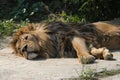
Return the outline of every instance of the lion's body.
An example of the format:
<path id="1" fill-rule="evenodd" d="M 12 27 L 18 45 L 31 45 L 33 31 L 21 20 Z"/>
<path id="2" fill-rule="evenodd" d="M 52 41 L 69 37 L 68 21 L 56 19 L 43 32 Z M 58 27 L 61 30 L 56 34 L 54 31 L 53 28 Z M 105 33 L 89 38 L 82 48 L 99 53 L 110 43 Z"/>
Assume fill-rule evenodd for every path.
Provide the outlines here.
<path id="1" fill-rule="evenodd" d="M 81 60 L 83 58 L 88 60 L 87 63 L 94 61 L 94 57 L 89 53 L 90 51 L 89 46 L 91 45 L 94 47 L 99 48 L 106 47 L 109 49 L 120 49 L 120 27 L 117 23 L 116 25 L 112 23 L 112 24 L 109 22 L 99 22 L 88 24 L 82 25 L 76 24 L 78 25 L 70 24 L 65 24 L 61 22 L 54 22 L 50 23 L 45 23 L 31 24 L 21 29 L 14 35 L 13 40 L 11 43 L 11 45 L 15 52 L 15 54 L 19 54 L 25 57 L 29 55 L 27 54 L 36 54 L 35 57 L 38 56 L 42 58 L 47 58 L 66 57 L 77 57 Z M 28 56 L 27 58 L 29 58 Z M 30 59 L 32 59 L 31 57 Z M 30 47 L 31 46 L 33 47 Z"/>
<path id="2" fill-rule="evenodd" d="M 108 22 L 96 22 L 94 23 L 86 24 L 78 28 L 77 28 L 81 34 L 84 39 L 86 39 L 86 43 L 87 41 L 89 45 L 90 43 L 95 47 L 97 48 L 106 47 L 111 50 L 120 49 L 120 44 L 119 46 L 120 42 L 120 24 L 118 25 L 119 24 L 115 24 Z"/>
<path id="3" fill-rule="evenodd" d="M 120 25 L 116 25 L 107 23 L 99 23 L 94 25 L 99 25 L 99 26 L 96 27 L 101 30 L 101 33 L 105 33 L 103 35 L 103 37 L 104 39 L 103 38 L 102 45 L 100 46 L 107 47 L 109 49 L 114 49 L 112 50 L 119 49 L 120 49 L 120 44 L 119 46 L 120 42 Z M 104 40 L 106 38 L 106 40 L 105 42 Z M 105 37 L 105 38 L 104 38 L 104 35 Z M 101 24 L 102 25 L 100 25 L 100 24 Z"/>

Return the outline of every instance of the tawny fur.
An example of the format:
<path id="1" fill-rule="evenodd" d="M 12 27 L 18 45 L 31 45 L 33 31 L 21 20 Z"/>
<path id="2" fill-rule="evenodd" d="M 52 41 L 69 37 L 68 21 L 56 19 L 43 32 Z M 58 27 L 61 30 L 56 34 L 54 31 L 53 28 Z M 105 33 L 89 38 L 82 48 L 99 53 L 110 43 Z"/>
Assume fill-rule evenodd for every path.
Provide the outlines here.
<path id="1" fill-rule="evenodd" d="M 92 47 L 99 48 L 106 47 L 105 51 L 99 52 L 99 50 L 92 55 L 97 55 L 95 54 L 99 53 L 102 55 L 102 58 L 107 59 L 104 54 L 107 53 L 109 53 L 109 50 L 107 50 L 108 49 L 112 50 L 116 49 L 120 49 L 120 25 L 115 23 L 116 24 L 112 23 L 115 21 L 108 21 L 104 22 L 99 22 L 91 23 L 83 25 L 79 24 L 67 24 L 60 22 L 44 23 L 46 22 L 41 23 L 31 24 L 27 25 L 27 26 L 20 29 L 13 35 L 13 41 L 11 42 L 11 46 L 14 51 L 14 53 L 19 55 L 24 56 L 25 53 L 26 55 L 26 51 L 24 54 L 23 46 L 24 48 L 27 44 L 27 48 L 28 52 L 37 54 L 36 53 L 42 58 L 46 58 L 65 57 L 78 57 L 79 61 L 83 61 L 80 59 L 87 59 L 88 64 L 89 63 L 93 61 L 94 63 L 94 58 L 89 52 L 89 45 L 91 44 L 94 46 Z M 26 40 L 26 35 L 31 38 L 27 38 L 30 40 Z M 20 46 L 20 50 L 18 49 Z M 23 39 L 20 38 L 23 37 Z M 25 37 L 25 41 L 24 39 Z M 31 51 L 32 50 L 34 51 Z"/>
<path id="2" fill-rule="evenodd" d="M 98 49 L 94 47 L 90 49 L 92 50 L 90 51 L 92 55 L 96 57 L 98 59 L 113 60 L 111 59 L 113 59 L 113 55 L 111 53 L 108 49 L 104 47 L 102 48 L 98 48 Z"/>

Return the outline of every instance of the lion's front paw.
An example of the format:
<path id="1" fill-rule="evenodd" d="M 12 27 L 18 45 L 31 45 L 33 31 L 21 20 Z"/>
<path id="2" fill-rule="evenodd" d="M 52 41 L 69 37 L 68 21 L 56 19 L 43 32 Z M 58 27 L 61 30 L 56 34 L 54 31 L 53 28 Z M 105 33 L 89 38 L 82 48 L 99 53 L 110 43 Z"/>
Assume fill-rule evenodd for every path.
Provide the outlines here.
<path id="1" fill-rule="evenodd" d="M 102 57 L 104 57 L 104 60 L 113 60 L 113 54 L 109 53 L 110 54 L 106 54 Z"/>
<path id="2" fill-rule="evenodd" d="M 91 55 L 86 55 L 88 56 L 81 56 L 80 61 L 82 64 L 87 64 L 96 62 L 95 61 L 95 57 Z"/>
<path id="3" fill-rule="evenodd" d="M 103 56 L 104 60 L 113 60 L 113 54 L 107 49 L 106 48 L 103 52 Z"/>

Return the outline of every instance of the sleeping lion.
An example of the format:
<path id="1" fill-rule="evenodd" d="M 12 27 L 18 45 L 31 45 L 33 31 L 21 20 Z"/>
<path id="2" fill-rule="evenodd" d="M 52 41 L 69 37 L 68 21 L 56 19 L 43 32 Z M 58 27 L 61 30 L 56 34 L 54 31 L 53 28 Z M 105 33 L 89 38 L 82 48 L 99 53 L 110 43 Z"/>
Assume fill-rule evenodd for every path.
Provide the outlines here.
<path id="1" fill-rule="evenodd" d="M 66 24 L 62 22 L 51 22 L 47 23 L 47 22 L 36 23 L 32 23 L 24 27 L 19 29 L 13 36 L 13 39 L 11 43 L 11 48 L 12 48 L 14 52 L 13 53 L 20 56 L 24 57 L 29 60 L 39 58 L 57 58 L 66 57 L 70 58 L 77 57 L 80 62 L 83 63 L 92 63 L 94 62 L 96 58 L 102 59 L 109 60 L 113 59 L 113 56 L 109 50 L 113 50 L 120 49 L 120 26 L 119 24 L 114 22 L 115 21 L 106 21 L 104 22 L 98 22 L 86 24 L 82 25 L 83 24 L 76 24 L 72 23 Z"/>

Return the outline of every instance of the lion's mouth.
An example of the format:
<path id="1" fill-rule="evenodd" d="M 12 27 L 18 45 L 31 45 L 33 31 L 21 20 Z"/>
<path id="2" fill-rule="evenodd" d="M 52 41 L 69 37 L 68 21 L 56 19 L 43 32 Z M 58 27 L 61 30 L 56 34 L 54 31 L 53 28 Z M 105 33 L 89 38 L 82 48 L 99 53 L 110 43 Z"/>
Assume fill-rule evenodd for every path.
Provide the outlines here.
<path id="1" fill-rule="evenodd" d="M 30 60 L 34 59 L 38 57 L 38 52 L 36 51 L 31 51 L 29 52 L 24 52 L 24 57 L 29 60 Z"/>
<path id="2" fill-rule="evenodd" d="M 28 50 L 28 46 L 26 45 L 21 49 L 21 53 L 22 52 L 24 57 L 29 60 L 30 60 L 34 59 L 38 57 L 38 51 L 30 51 Z"/>

